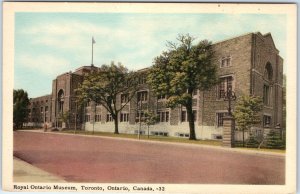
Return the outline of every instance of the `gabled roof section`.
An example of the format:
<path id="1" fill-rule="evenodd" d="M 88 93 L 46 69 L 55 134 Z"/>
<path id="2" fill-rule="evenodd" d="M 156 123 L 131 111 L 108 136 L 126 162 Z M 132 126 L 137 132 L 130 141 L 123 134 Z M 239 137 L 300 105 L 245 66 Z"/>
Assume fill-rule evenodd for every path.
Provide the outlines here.
<path id="1" fill-rule="evenodd" d="M 269 43 L 271 44 L 269 45 L 273 45 L 274 50 L 276 50 L 279 54 L 279 51 L 276 47 L 273 39 L 271 33 L 267 33 L 263 35 L 259 32 L 255 33 L 257 35 L 261 38 L 262 38 L 264 42 Z"/>

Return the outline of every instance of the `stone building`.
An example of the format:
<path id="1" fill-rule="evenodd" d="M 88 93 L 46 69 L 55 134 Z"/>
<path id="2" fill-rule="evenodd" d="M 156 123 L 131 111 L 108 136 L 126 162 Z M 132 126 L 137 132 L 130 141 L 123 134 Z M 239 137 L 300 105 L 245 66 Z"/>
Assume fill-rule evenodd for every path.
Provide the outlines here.
<path id="1" fill-rule="evenodd" d="M 221 139 L 223 134 L 223 117 L 227 115 L 228 102 L 224 101 L 224 92 L 230 89 L 234 91 L 237 97 L 243 95 L 255 95 L 263 97 L 264 107 L 261 113 L 262 123 L 257 126 L 257 132 L 261 132 L 263 129 L 272 128 L 278 124 L 282 125 L 282 111 L 283 63 L 283 59 L 279 56 L 279 52 L 274 43 L 270 33 L 263 35 L 258 32 L 243 35 L 212 44 L 215 55 L 214 62 L 218 67 L 218 73 L 220 80 L 220 84 L 208 91 L 198 91 L 194 93 L 193 102 L 193 108 L 195 116 L 195 125 L 196 137 L 199 139 Z M 45 100 L 42 101 L 43 97 L 31 99 L 31 104 L 34 102 L 40 102 L 39 108 L 49 106 L 51 112 L 46 120 L 37 120 L 41 122 L 47 122 L 55 127 L 65 127 L 59 117 L 65 110 L 69 112 L 68 120 L 69 128 L 74 128 L 91 131 L 99 131 L 114 132 L 114 124 L 111 116 L 104 107 L 93 102 L 88 103 L 86 107 L 82 110 L 78 110 L 75 100 L 75 93 L 76 89 L 83 79 L 83 75 L 98 67 L 93 66 L 84 66 L 78 69 L 74 73 L 70 72 L 60 75 L 53 81 L 52 88 L 52 95 L 47 96 L 49 105 L 45 104 Z M 140 89 L 135 96 L 125 107 L 119 115 L 119 129 L 120 133 L 137 133 L 148 134 L 148 126 L 139 123 L 139 118 L 143 117 L 145 111 L 155 112 L 159 117 L 159 123 L 149 127 L 150 135 L 189 137 L 189 128 L 187 118 L 187 113 L 184 107 L 179 106 L 173 109 L 166 108 L 166 96 L 156 96 L 146 83 L 147 68 L 137 71 L 141 74 L 146 74 L 140 78 Z M 129 97 L 123 94 L 118 97 L 118 104 L 120 105 L 126 102 Z M 31 114 L 29 121 L 36 117 L 35 114 Z M 29 106 L 32 112 L 33 107 Z M 235 103 L 233 102 L 233 110 Z"/>
<path id="2" fill-rule="evenodd" d="M 51 99 L 51 95 L 47 95 L 43 96 L 35 98 L 31 98 L 30 101 L 28 108 L 28 112 L 29 112 L 27 120 L 27 123 L 24 125 L 29 127 L 31 126 L 35 126 L 42 127 L 44 123 L 51 123 L 51 114 L 52 106 Z"/>

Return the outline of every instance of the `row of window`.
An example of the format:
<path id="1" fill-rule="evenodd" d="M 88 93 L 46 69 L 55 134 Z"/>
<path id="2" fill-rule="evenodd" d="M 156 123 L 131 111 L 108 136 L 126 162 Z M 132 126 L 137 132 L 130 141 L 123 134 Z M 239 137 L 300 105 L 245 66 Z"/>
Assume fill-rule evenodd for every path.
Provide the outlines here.
<path id="1" fill-rule="evenodd" d="M 220 78 L 220 81 L 217 92 L 217 98 L 219 99 L 223 99 L 225 96 L 227 91 L 232 90 L 234 90 L 234 81 L 233 76 L 228 76 Z M 264 105 L 269 106 L 271 103 L 271 88 L 269 85 L 265 84 L 264 83 L 263 90 L 263 99 Z M 146 102 L 148 99 L 148 91 L 142 91 L 137 93 L 137 97 L 139 102 Z M 129 94 L 122 94 L 121 97 L 121 103 L 123 104 L 128 102 L 129 100 Z M 158 95 L 158 100 L 161 100 L 166 99 L 166 95 Z M 194 95 L 198 94 L 197 93 L 197 90 L 195 90 Z M 47 112 L 48 110 L 48 106 L 46 106 L 45 108 Z M 87 106 L 90 106 L 90 102 L 89 103 L 88 101 Z M 43 112 L 43 107 L 41 107 L 41 112 Z M 97 106 L 101 104 L 97 103 Z"/>
<path id="2" fill-rule="evenodd" d="M 170 116 L 169 111 L 158 111 L 157 114 L 159 123 L 160 122 L 169 122 L 170 118 Z M 128 122 L 129 120 L 129 113 L 120 113 L 120 122 Z M 140 111 L 136 113 L 136 121 L 139 122 L 139 119 L 140 117 L 142 122 L 145 118 L 145 113 L 142 111 Z M 187 122 L 188 120 L 187 116 L 187 112 L 184 110 L 182 111 L 181 112 L 181 122 Z M 112 122 L 113 120 L 111 114 L 107 114 L 106 121 L 107 122 Z M 96 116 L 95 114 L 95 122 L 100 122 L 101 120 L 101 115 L 97 114 Z M 197 111 L 195 110 L 193 110 L 194 117 L 194 121 L 197 121 Z M 85 115 L 85 120 L 86 122 L 90 122 L 90 115 L 86 114 L 88 115 Z"/>
<path id="3" fill-rule="evenodd" d="M 43 104 L 44 102 L 43 100 L 39 101 L 35 101 L 28 104 L 31 105 L 31 104 L 34 105 Z M 48 100 L 46 100 L 45 99 L 45 103 L 48 103 Z"/>
<path id="4" fill-rule="evenodd" d="M 148 91 L 139 91 L 141 92 L 137 92 L 137 98 L 139 102 L 146 102 L 148 99 Z M 129 94 L 121 94 L 121 104 L 125 104 L 125 103 L 129 102 Z M 160 94 L 162 95 L 158 95 L 157 98 L 159 100 L 164 100 L 166 99 L 166 95 L 164 94 Z M 86 104 L 87 107 L 91 105 L 90 101 L 89 100 Z M 197 90 L 194 90 L 193 95 L 197 95 Z M 96 102 L 96 106 L 99 106 L 102 105 L 98 102 Z"/>
<path id="5" fill-rule="evenodd" d="M 45 108 L 45 112 L 48 112 L 49 111 L 49 107 L 47 106 L 43 107 L 40 107 L 40 112 L 43 113 L 44 112 L 44 108 Z M 32 108 L 32 113 L 30 108 L 29 110 L 28 108 L 28 112 L 29 114 L 33 113 L 33 114 L 37 113 L 38 108 Z"/>
<path id="6" fill-rule="evenodd" d="M 223 118 L 226 116 L 228 116 L 228 113 L 226 112 L 219 112 L 221 113 L 217 113 L 216 116 L 216 123 L 217 127 L 222 127 L 223 125 Z M 271 116 L 267 115 L 264 115 L 263 118 L 263 127 L 270 127 L 271 123 Z"/>

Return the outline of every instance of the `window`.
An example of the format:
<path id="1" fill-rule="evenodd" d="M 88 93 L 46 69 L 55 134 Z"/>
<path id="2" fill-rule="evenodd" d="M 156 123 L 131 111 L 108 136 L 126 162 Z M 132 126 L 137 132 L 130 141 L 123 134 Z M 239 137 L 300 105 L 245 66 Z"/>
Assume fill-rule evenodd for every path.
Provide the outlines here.
<path id="1" fill-rule="evenodd" d="M 158 136 L 168 136 L 168 132 L 158 131 L 151 131 L 151 135 Z"/>
<path id="2" fill-rule="evenodd" d="M 43 112 L 43 107 L 40 108 L 41 112 L 42 114 Z"/>
<path id="3" fill-rule="evenodd" d="M 136 114 L 136 122 L 139 122 L 141 116 L 141 121 L 143 121 L 145 117 L 145 115 L 143 111 L 138 111 Z"/>
<path id="4" fill-rule="evenodd" d="M 90 122 L 90 115 L 85 115 L 85 122 Z"/>
<path id="5" fill-rule="evenodd" d="M 142 91 L 137 93 L 138 97 L 138 101 L 147 101 L 148 93 L 147 91 Z"/>
<path id="6" fill-rule="evenodd" d="M 128 102 L 129 100 L 129 94 L 121 94 L 121 103 L 123 104 Z"/>
<path id="7" fill-rule="evenodd" d="M 166 99 L 166 95 L 165 94 L 161 94 L 157 96 L 158 101 L 159 100 L 163 100 Z"/>
<path id="8" fill-rule="evenodd" d="M 233 90 L 233 77 L 231 76 L 227 76 L 229 77 L 222 77 L 220 80 L 220 82 L 218 90 L 218 98 L 224 98 L 225 96 L 225 91 L 226 93 L 229 89 Z"/>
<path id="9" fill-rule="evenodd" d="M 221 113 L 217 113 L 217 119 L 216 117 L 217 123 L 217 127 L 222 127 L 223 125 L 223 120 L 224 116 L 227 116 L 229 114 L 227 112 L 223 112 Z"/>
<path id="10" fill-rule="evenodd" d="M 101 115 L 100 114 L 96 114 L 95 117 L 95 122 L 100 122 L 101 120 Z"/>
<path id="11" fill-rule="evenodd" d="M 229 56 L 225 57 L 224 56 L 221 60 L 220 68 L 221 66 L 221 68 L 226 67 L 232 66 L 231 65 L 231 57 Z"/>
<path id="12" fill-rule="evenodd" d="M 182 110 L 184 111 L 181 111 L 181 122 L 188 122 L 188 118 L 186 110 Z M 194 120 L 194 122 L 197 121 L 197 111 L 195 110 L 193 110 Z"/>
<path id="13" fill-rule="evenodd" d="M 139 76 L 139 82 L 138 80 L 139 84 L 145 84 L 146 82 L 146 76 L 142 75 L 141 76 L 140 78 Z"/>
<path id="14" fill-rule="evenodd" d="M 186 122 L 187 120 L 187 116 L 186 111 L 181 111 L 181 122 Z"/>
<path id="15" fill-rule="evenodd" d="M 157 112 L 158 115 L 160 120 L 158 121 L 163 122 L 169 122 L 169 111 L 161 111 Z"/>
<path id="16" fill-rule="evenodd" d="M 263 126 L 266 127 L 270 127 L 271 123 L 271 116 L 265 115 L 263 117 Z"/>
<path id="17" fill-rule="evenodd" d="M 101 104 L 99 100 L 96 100 L 95 104 L 97 105 L 95 106 L 100 106 Z"/>
<path id="18" fill-rule="evenodd" d="M 272 65 L 268 62 L 265 67 L 264 76 L 264 78 L 270 81 L 272 81 L 273 73 Z"/>
<path id="19" fill-rule="evenodd" d="M 197 95 L 198 91 L 197 89 L 194 89 L 193 94 L 193 96 Z"/>
<path id="20" fill-rule="evenodd" d="M 197 121 L 197 111 L 195 110 L 193 110 L 194 121 Z"/>
<path id="21" fill-rule="evenodd" d="M 90 102 L 89 100 L 86 104 L 86 107 L 89 107 L 90 106 Z"/>
<path id="22" fill-rule="evenodd" d="M 129 120 L 129 113 L 121 113 L 120 116 L 120 122 L 128 122 Z"/>
<path id="23" fill-rule="evenodd" d="M 264 105 L 270 105 L 270 87 L 269 86 L 265 84 L 263 90 L 263 99 Z"/>
<path id="24" fill-rule="evenodd" d="M 112 115 L 111 114 L 107 114 L 106 121 L 107 122 L 112 122 L 113 120 Z"/>
<path id="25" fill-rule="evenodd" d="M 189 133 L 175 133 L 175 136 L 186 138 L 190 137 L 189 136 Z"/>
<path id="26" fill-rule="evenodd" d="M 48 112 L 48 106 L 45 106 L 45 112 Z"/>

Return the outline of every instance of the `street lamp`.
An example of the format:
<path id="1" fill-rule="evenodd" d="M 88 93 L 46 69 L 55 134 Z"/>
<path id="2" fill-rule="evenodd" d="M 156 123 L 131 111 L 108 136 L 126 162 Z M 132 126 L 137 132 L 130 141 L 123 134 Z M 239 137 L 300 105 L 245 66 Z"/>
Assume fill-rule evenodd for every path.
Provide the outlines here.
<path id="1" fill-rule="evenodd" d="M 231 107 L 231 101 L 232 101 L 236 100 L 236 96 L 234 91 L 230 90 L 232 89 L 230 88 L 225 92 L 224 96 L 224 100 L 227 101 L 228 101 L 228 115 L 231 116 L 232 116 Z"/>
<path id="2" fill-rule="evenodd" d="M 141 118 L 142 106 L 142 102 L 140 101 L 138 101 L 138 105 L 139 119 L 139 124 L 138 135 L 138 139 L 140 139 L 141 124 Z"/>

